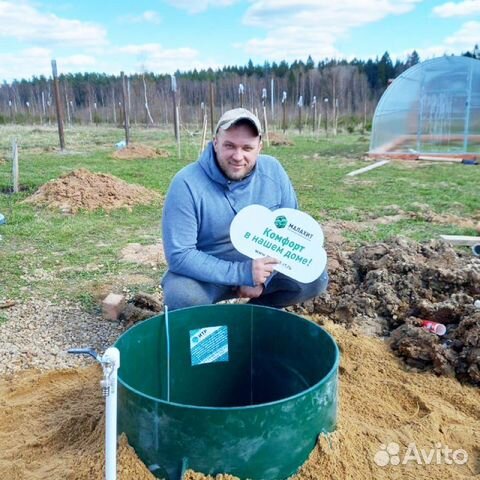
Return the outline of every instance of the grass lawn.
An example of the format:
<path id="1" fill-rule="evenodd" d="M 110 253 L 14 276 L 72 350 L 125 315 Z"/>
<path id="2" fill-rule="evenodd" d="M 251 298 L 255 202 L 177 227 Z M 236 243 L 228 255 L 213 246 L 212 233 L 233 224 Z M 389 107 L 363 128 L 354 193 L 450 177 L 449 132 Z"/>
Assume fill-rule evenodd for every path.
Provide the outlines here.
<path id="1" fill-rule="evenodd" d="M 170 153 L 170 157 L 146 160 L 115 160 L 111 156 L 115 149 L 114 144 L 122 139 L 123 131 L 110 126 L 66 128 L 67 152 L 61 153 L 57 151 L 58 138 L 54 127 L 36 127 L 5 126 L 0 129 L 0 211 L 8 222 L 0 227 L 0 298 L 22 298 L 41 295 L 51 299 L 68 298 L 81 301 L 87 306 L 92 306 L 96 295 L 104 285 L 122 285 L 131 289 L 152 290 L 157 285 L 162 272 L 151 267 L 119 262 L 119 251 L 129 243 L 153 244 L 160 238 L 161 202 L 128 210 L 85 212 L 73 215 L 33 207 L 20 202 L 47 181 L 82 166 L 94 172 L 110 173 L 128 182 L 143 185 L 164 195 L 174 174 L 197 157 L 200 143 L 200 134 L 185 133 L 179 156 L 172 132 L 162 129 L 132 128 L 132 142 L 163 148 Z M 435 213 L 446 213 L 468 218 L 479 214 L 480 188 L 480 167 L 459 164 L 395 162 L 356 177 L 344 177 L 348 172 L 367 165 L 364 155 L 368 149 L 368 137 L 356 134 L 333 137 L 302 135 L 292 132 L 288 135 L 295 145 L 265 148 L 265 152 L 277 157 L 286 168 L 298 193 L 301 208 L 321 222 L 336 220 L 361 222 L 365 219 L 394 214 L 398 209 L 412 213 L 425 206 Z M 417 219 L 404 219 L 396 222 L 346 234 L 351 244 L 368 243 L 400 234 L 419 240 L 434 238 L 440 233 L 453 234 L 475 234 L 474 230 L 448 225 L 440 225 Z M 17 138 L 19 146 L 21 194 L 9 195 L 11 163 L 11 140 Z M 132 285 L 128 280 L 135 277 L 141 280 Z"/>

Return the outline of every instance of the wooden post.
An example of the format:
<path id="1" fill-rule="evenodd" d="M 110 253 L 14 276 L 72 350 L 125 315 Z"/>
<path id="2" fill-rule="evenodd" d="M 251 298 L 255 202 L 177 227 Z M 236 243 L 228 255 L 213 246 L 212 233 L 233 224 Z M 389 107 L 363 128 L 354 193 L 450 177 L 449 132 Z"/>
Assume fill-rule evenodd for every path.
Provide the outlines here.
<path id="1" fill-rule="evenodd" d="M 287 95 L 286 91 L 283 91 L 282 98 L 282 126 L 283 132 L 285 135 L 287 127 L 286 107 L 286 103 Z"/>
<path id="2" fill-rule="evenodd" d="M 122 82 L 122 98 L 123 114 L 125 134 L 125 141 L 127 147 L 130 141 L 129 122 L 129 111 L 127 91 L 126 78 L 123 71 L 120 74 Z"/>
<path id="3" fill-rule="evenodd" d="M 302 116 L 303 100 L 303 96 L 300 95 L 298 102 L 297 101 L 299 120 L 299 133 L 303 132 L 302 131 Z"/>
<path id="4" fill-rule="evenodd" d="M 59 82 L 58 84 L 57 69 L 56 60 L 52 60 L 51 65 L 52 63 L 52 72 L 53 80 L 54 94 L 56 109 L 57 120 L 60 146 L 62 152 L 65 148 L 64 131 L 63 124 L 62 107 L 60 101 Z"/>
<path id="5" fill-rule="evenodd" d="M 336 136 L 338 133 L 338 119 L 339 115 L 338 102 L 338 98 L 335 98 L 334 101 L 335 105 L 334 116 L 334 135 Z"/>
<path id="6" fill-rule="evenodd" d="M 42 103 L 42 109 L 43 115 L 41 115 L 41 121 L 43 125 L 43 119 L 47 120 L 46 119 L 47 115 L 46 108 L 45 93 L 42 89 L 41 95 Z"/>
<path id="7" fill-rule="evenodd" d="M 210 105 L 210 113 L 211 131 L 212 137 L 214 134 L 214 130 L 215 126 L 214 121 L 214 89 L 213 82 L 211 81 L 209 86 L 210 94 L 210 99 L 209 97 Z"/>
<path id="8" fill-rule="evenodd" d="M 179 114 L 176 96 L 177 89 L 177 85 L 175 76 L 171 74 L 171 88 L 173 104 L 174 131 L 175 137 L 177 144 L 178 154 L 179 158 L 181 153 L 180 146 L 180 133 Z"/>
<path id="9" fill-rule="evenodd" d="M 244 98 L 244 86 L 241 82 L 239 85 L 239 95 L 240 107 L 243 108 Z"/>
<path id="10" fill-rule="evenodd" d="M 113 85 L 112 87 L 112 99 L 113 117 L 113 122 L 116 126 L 117 122 L 116 108 L 115 93 L 115 89 Z"/>
<path id="11" fill-rule="evenodd" d="M 325 133 L 327 137 L 328 135 L 328 105 L 329 101 L 328 97 L 324 97 L 323 102 L 324 100 L 325 110 Z"/>
<path id="12" fill-rule="evenodd" d="M 200 105 L 200 110 L 199 123 L 202 127 L 203 129 L 204 123 L 204 119 L 206 114 L 205 103 L 202 101 Z"/>
<path id="13" fill-rule="evenodd" d="M 271 82 L 271 115 L 272 125 L 273 123 L 275 118 L 274 105 L 274 79 L 272 75 Z"/>
<path id="14" fill-rule="evenodd" d="M 27 114 L 27 123 L 30 123 L 31 116 L 30 113 L 30 103 L 31 102 L 27 101 L 25 103 Z"/>
<path id="15" fill-rule="evenodd" d="M 127 102 L 128 108 L 128 112 L 129 120 L 130 122 L 130 116 L 132 111 L 131 102 L 131 91 L 130 78 L 128 77 L 126 77 L 127 92 L 127 96 L 128 100 Z M 136 125 L 135 117 L 134 115 L 134 122 Z"/>
<path id="16" fill-rule="evenodd" d="M 175 140 L 176 138 L 177 144 L 179 141 L 179 132 L 178 113 L 176 97 L 177 87 L 176 79 L 174 75 L 171 75 L 171 89 L 173 105 L 174 130 Z"/>
<path id="17" fill-rule="evenodd" d="M 271 147 L 270 146 L 267 116 L 266 108 L 267 96 L 267 89 L 263 87 L 262 94 L 262 104 L 263 108 L 264 126 L 266 143 L 267 147 Z"/>
<path id="18" fill-rule="evenodd" d="M 69 125 L 70 127 L 71 125 L 70 106 L 68 99 L 66 82 L 64 82 L 64 88 L 65 100 L 67 112 L 67 121 Z"/>
<path id="19" fill-rule="evenodd" d="M 18 148 L 16 140 L 14 139 L 12 143 L 12 181 L 13 193 L 18 193 L 19 191 L 19 177 L 18 154 Z"/>
<path id="20" fill-rule="evenodd" d="M 316 96 L 313 96 L 312 105 L 313 112 L 312 127 L 312 131 L 315 132 L 316 130 L 317 109 L 317 107 Z"/>
<path id="21" fill-rule="evenodd" d="M 364 134 L 366 130 L 366 126 L 367 112 L 367 103 L 366 98 L 365 96 L 364 103 L 364 114 L 363 123 L 362 134 Z"/>
<path id="22" fill-rule="evenodd" d="M 148 127 L 149 120 L 152 125 L 155 123 L 151 115 L 148 102 L 147 92 L 147 88 L 145 79 L 145 75 L 144 74 L 142 75 L 144 90 L 144 104 L 146 111 L 146 122 L 145 122 Z"/>
<path id="23" fill-rule="evenodd" d="M 207 131 L 208 125 L 208 121 L 207 114 L 205 111 L 203 118 L 202 137 L 201 145 L 199 154 L 201 154 L 205 148 Z"/>

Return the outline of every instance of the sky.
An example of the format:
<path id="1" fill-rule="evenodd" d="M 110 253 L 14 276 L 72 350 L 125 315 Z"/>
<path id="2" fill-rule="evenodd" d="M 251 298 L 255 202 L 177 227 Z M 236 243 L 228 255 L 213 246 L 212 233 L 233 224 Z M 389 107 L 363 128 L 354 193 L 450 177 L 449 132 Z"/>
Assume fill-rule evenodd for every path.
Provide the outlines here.
<path id="1" fill-rule="evenodd" d="M 472 50 L 475 44 L 480 44 L 480 0 L 449 1 L 435 0 L 138 0 L 133 2 L 125 0 L 56 0 L 0 0 L 0 82 L 51 74 L 51 59 L 56 59 L 59 73 L 82 72 L 129 73 L 149 71 L 163 73 L 229 65 L 245 65 L 250 58 L 256 64 L 284 60 L 306 60 L 310 54 L 316 63 L 326 58 L 365 59 L 379 57 L 387 50 L 393 60 L 403 59 L 415 49 L 423 60 L 446 54 L 457 54 Z"/>

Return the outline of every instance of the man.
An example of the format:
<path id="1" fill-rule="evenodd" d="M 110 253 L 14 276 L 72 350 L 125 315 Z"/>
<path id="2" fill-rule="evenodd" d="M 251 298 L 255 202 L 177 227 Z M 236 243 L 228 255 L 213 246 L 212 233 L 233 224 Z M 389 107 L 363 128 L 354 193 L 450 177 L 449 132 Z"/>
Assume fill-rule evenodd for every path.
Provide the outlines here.
<path id="1" fill-rule="evenodd" d="M 261 124 L 257 117 L 246 109 L 238 108 L 225 112 L 216 126 L 215 137 L 196 162 L 185 167 L 174 177 L 166 197 L 162 221 L 164 249 L 169 268 L 162 281 L 165 304 L 172 310 L 189 306 L 209 304 L 235 297 L 250 298 L 250 303 L 280 308 L 307 300 L 323 292 L 329 282 L 326 269 L 317 281 L 307 284 L 303 284 L 275 271 L 276 259 L 269 257 L 252 260 L 235 250 L 230 240 L 229 229 L 234 216 L 243 208 L 252 204 L 260 204 L 272 210 L 284 207 L 297 208 L 297 198 L 289 178 L 280 163 L 271 156 L 261 155 Z"/>

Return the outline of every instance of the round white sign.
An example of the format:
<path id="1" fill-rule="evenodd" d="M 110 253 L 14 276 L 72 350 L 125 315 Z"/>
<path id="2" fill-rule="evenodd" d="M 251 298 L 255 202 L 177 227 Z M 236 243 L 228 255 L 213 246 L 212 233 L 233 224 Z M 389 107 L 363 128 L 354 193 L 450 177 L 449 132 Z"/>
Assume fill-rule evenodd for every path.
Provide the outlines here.
<path id="1" fill-rule="evenodd" d="M 277 259 L 282 262 L 274 267 L 277 271 L 303 283 L 309 283 L 317 279 L 325 269 L 327 258 L 326 253 L 323 247 L 324 237 L 321 227 L 311 216 L 301 211 L 289 208 L 284 208 L 272 211 L 261 205 L 253 204 L 242 209 L 234 218 L 230 227 L 230 237 L 233 245 L 241 253 L 253 259 L 269 256 Z"/>

